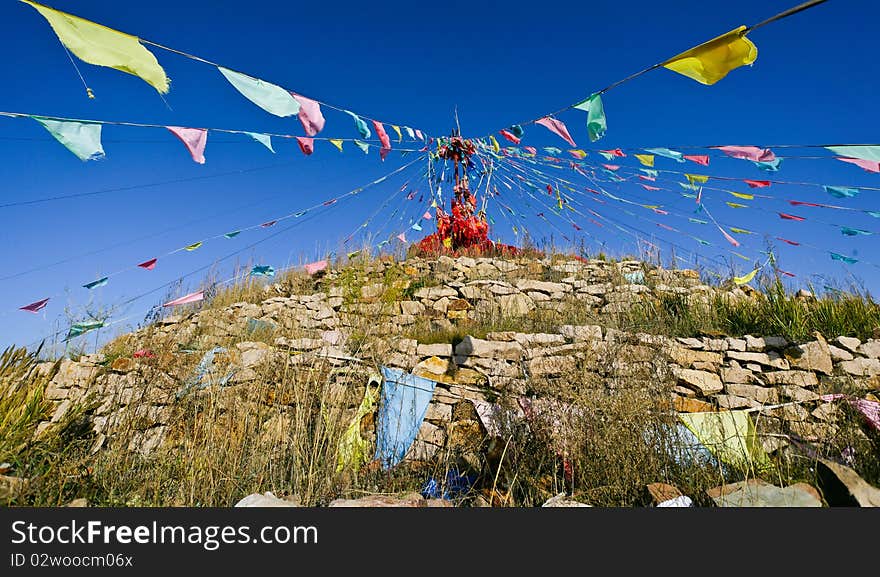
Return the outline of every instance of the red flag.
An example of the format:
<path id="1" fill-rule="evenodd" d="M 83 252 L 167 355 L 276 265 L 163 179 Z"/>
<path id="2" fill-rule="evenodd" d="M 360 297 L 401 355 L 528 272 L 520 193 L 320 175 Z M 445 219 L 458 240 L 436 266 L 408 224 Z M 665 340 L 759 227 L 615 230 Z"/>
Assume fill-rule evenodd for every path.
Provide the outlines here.
<path id="1" fill-rule="evenodd" d="M 799 206 L 820 207 L 826 207 L 827 205 L 812 203 L 800 201 L 789 201 L 789 203 L 793 206 Z"/>
<path id="2" fill-rule="evenodd" d="M 661 190 L 660 188 L 642 184 L 641 186 L 645 189 L 649 191 L 657 191 Z"/>
<path id="3" fill-rule="evenodd" d="M 780 237 L 776 237 L 776 239 L 784 242 L 790 245 L 795 246 L 799 246 L 800 244 L 799 242 L 788 240 L 784 238 Z"/>
<path id="4" fill-rule="evenodd" d="M 683 155 L 683 158 L 704 166 L 709 166 L 709 156 L 705 155 Z"/>
<path id="5" fill-rule="evenodd" d="M 799 221 L 803 221 L 806 219 L 804 218 L 799 216 L 782 213 L 781 212 L 777 214 L 779 214 L 780 218 L 790 220 Z"/>
<path id="6" fill-rule="evenodd" d="M 506 139 L 511 142 L 515 144 L 519 144 L 522 140 L 506 130 L 500 130 L 499 133 Z"/>
<path id="7" fill-rule="evenodd" d="M 373 119 L 372 123 L 374 127 L 376 133 L 380 141 L 382 146 L 381 148 L 391 149 L 391 143 L 386 131 L 385 130 L 383 124 Z"/>
<path id="8" fill-rule="evenodd" d="M 157 258 L 154 258 L 147 261 L 141 263 L 136 266 L 143 268 L 147 270 L 153 270 L 155 267 L 157 262 Z"/>
<path id="9" fill-rule="evenodd" d="M 45 298 L 45 299 L 20 307 L 20 310 L 23 310 L 31 312 L 36 313 L 40 310 L 46 306 L 50 298 Z"/>
<path id="10" fill-rule="evenodd" d="M 613 156 L 618 157 L 624 157 L 626 156 L 621 149 L 617 148 L 618 149 L 608 150 L 601 150 L 598 152 L 602 152 L 610 154 Z"/>
<path id="11" fill-rule="evenodd" d="M 264 223 L 260 225 L 261 227 L 266 228 L 270 227 L 277 223 L 277 220 L 273 220 Z"/>
<path id="12" fill-rule="evenodd" d="M 300 137 L 297 136 L 296 139 L 300 149 L 306 155 L 311 155 L 314 150 L 314 138 Z"/>
<path id="13" fill-rule="evenodd" d="M 183 304 L 187 304 L 203 300 L 204 296 L 204 291 L 198 291 L 168 302 L 161 305 L 164 307 L 174 306 Z"/>
<path id="14" fill-rule="evenodd" d="M 752 180 L 744 179 L 744 182 L 749 185 L 750 188 L 758 188 L 769 187 L 772 183 L 769 181 L 764 181 Z"/>
<path id="15" fill-rule="evenodd" d="M 775 269 L 775 270 L 780 273 L 786 276 L 791 277 L 795 277 L 795 275 L 794 274 L 783 270 L 778 268 Z"/>

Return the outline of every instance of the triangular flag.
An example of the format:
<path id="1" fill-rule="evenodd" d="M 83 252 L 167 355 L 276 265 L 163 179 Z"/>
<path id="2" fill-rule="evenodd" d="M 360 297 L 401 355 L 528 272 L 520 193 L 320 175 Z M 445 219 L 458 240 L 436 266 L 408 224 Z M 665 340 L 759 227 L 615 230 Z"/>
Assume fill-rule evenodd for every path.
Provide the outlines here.
<path id="1" fill-rule="evenodd" d="M 869 231 L 842 226 L 841 229 L 842 234 L 849 236 L 864 235 L 869 235 L 873 234 Z"/>
<path id="2" fill-rule="evenodd" d="M 161 306 L 166 307 L 187 304 L 200 301 L 204 299 L 204 290 L 195 292 L 165 303 Z"/>
<path id="3" fill-rule="evenodd" d="M 825 148 L 840 156 L 845 157 L 880 162 L 880 146 L 860 145 L 854 146 L 830 146 Z"/>
<path id="4" fill-rule="evenodd" d="M 201 247 L 202 246 L 202 242 L 200 241 L 185 247 L 185 250 L 189 251 L 193 251 Z"/>
<path id="5" fill-rule="evenodd" d="M 500 146 L 498 142 L 495 138 L 494 136 L 490 135 L 489 138 L 493 149 L 496 154 L 500 151 Z"/>
<path id="6" fill-rule="evenodd" d="M 93 330 L 94 330 L 104 327 L 104 321 L 88 321 L 90 322 L 74 323 L 69 329 L 66 340 L 79 336 Z"/>
<path id="7" fill-rule="evenodd" d="M 751 188 L 762 188 L 771 186 L 771 181 L 764 181 L 752 180 L 744 179 L 744 182 Z"/>
<path id="8" fill-rule="evenodd" d="M 314 151 L 314 138 L 302 137 L 297 136 L 296 140 L 302 153 L 307 156 L 312 154 Z"/>
<path id="9" fill-rule="evenodd" d="M 39 301 L 20 307 L 20 310 L 23 310 L 35 313 L 42 309 L 46 306 L 50 299 L 51 298 L 46 298 Z"/>
<path id="10" fill-rule="evenodd" d="M 854 264 L 858 262 L 858 260 L 853 258 L 847 257 L 834 252 L 830 252 L 832 260 L 836 260 L 844 262 L 848 264 Z"/>
<path id="11" fill-rule="evenodd" d="M 705 155 L 683 155 L 683 158 L 704 166 L 709 166 L 709 156 Z"/>
<path id="12" fill-rule="evenodd" d="M 268 149 L 275 154 L 270 135 L 250 132 L 244 132 L 256 141 L 264 145 Z"/>
<path id="13" fill-rule="evenodd" d="M 665 148 L 653 148 L 649 149 L 645 149 L 645 151 L 650 153 L 672 159 L 676 161 L 681 163 L 685 162 L 685 161 L 681 152 L 676 151 Z"/>
<path id="14" fill-rule="evenodd" d="M 840 157 L 836 157 L 838 160 L 856 165 L 865 170 L 869 172 L 876 173 L 880 173 L 880 162 L 866 159 L 850 158 Z"/>
<path id="15" fill-rule="evenodd" d="M 757 48 L 745 35 L 747 30 L 746 26 L 740 26 L 732 31 L 708 41 L 682 53 L 666 61 L 663 66 L 668 69 L 693 79 L 705 85 L 711 85 L 722 79 L 732 70 L 741 66 L 753 64 L 757 57 Z"/>
<path id="16" fill-rule="evenodd" d="M 362 138 L 371 138 L 371 133 L 365 121 L 353 112 L 345 111 L 350 115 L 351 115 L 355 123 L 356 128 L 358 132 Z"/>
<path id="17" fill-rule="evenodd" d="M 594 94 L 585 100 L 575 105 L 574 108 L 588 112 L 587 121 L 588 136 L 591 142 L 596 142 L 604 136 L 607 130 L 607 120 L 604 111 L 604 106 L 600 94 Z"/>
<path id="18" fill-rule="evenodd" d="M 369 144 L 363 142 L 358 140 L 354 140 L 354 143 L 366 154 L 368 154 L 369 150 Z"/>
<path id="19" fill-rule="evenodd" d="M 498 131 L 504 138 L 511 142 L 518 145 L 521 141 L 521 139 L 508 130 L 502 130 Z"/>
<path id="20" fill-rule="evenodd" d="M 372 123 L 377 136 L 379 138 L 382 148 L 389 149 L 391 148 L 391 143 L 382 123 L 375 120 L 373 120 Z"/>
<path id="21" fill-rule="evenodd" d="M 420 223 L 416 222 L 410 227 L 414 230 L 418 231 L 422 231 L 422 227 Z"/>
<path id="22" fill-rule="evenodd" d="M 343 140 L 341 139 L 329 139 L 329 142 L 338 148 L 338 149 L 341 153 L 343 150 Z"/>
<path id="23" fill-rule="evenodd" d="M 705 183 L 709 181 L 709 176 L 703 175 L 689 174 L 685 173 L 684 175 L 688 181 L 692 184 L 697 183 Z"/>
<path id="24" fill-rule="evenodd" d="M 320 105 L 318 102 L 297 94 L 291 93 L 294 99 L 299 103 L 300 107 L 298 117 L 307 135 L 312 137 L 319 133 L 324 128 L 325 120 L 321 112 Z"/>
<path id="25" fill-rule="evenodd" d="M 725 203 L 730 207 L 733 208 L 746 208 L 749 206 L 741 203 L 729 202 L 729 201 Z"/>
<path id="26" fill-rule="evenodd" d="M 736 197 L 747 200 L 752 200 L 756 197 L 753 194 L 741 193 L 733 191 L 726 191 L 730 194 Z"/>
<path id="27" fill-rule="evenodd" d="M 417 129 L 416 128 L 415 132 L 417 139 L 422 140 L 424 140 L 424 137 L 421 131 Z"/>
<path id="28" fill-rule="evenodd" d="M 224 234 L 224 238 L 225 237 L 229 239 L 233 238 L 238 235 L 239 235 L 241 231 L 240 230 L 238 231 L 234 231 L 227 233 Z"/>
<path id="29" fill-rule="evenodd" d="M 72 152 L 82 161 L 103 159 L 105 155 L 101 142 L 101 136 L 102 124 L 96 124 L 53 120 L 36 116 L 31 117 L 41 124 L 59 142 Z"/>
<path id="30" fill-rule="evenodd" d="M 83 288 L 92 289 L 105 286 L 108 282 L 108 277 L 104 277 L 102 278 L 83 285 Z"/>
<path id="31" fill-rule="evenodd" d="M 204 150 L 205 150 L 208 133 L 207 129 L 190 128 L 170 126 L 165 127 L 182 142 L 183 142 L 195 162 L 201 164 L 205 164 Z"/>
<path id="32" fill-rule="evenodd" d="M 398 142 L 402 142 L 402 133 L 400 127 L 395 125 L 391 125 L 392 129 L 394 129 L 398 136 Z"/>
<path id="33" fill-rule="evenodd" d="M 798 221 L 803 221 L 806 219 L 805 218 L 798 216 L 780 212 L 778 214 L 782 219 Z"/>
<path id="34" fill-rule="evenodd" d="M 432 218 L 432 214 L 431 216 L 430 212 L 426 211 L 422 216 L 422 218 L 426 220 L 431 220 Z"/>
<path id="35" fill-rule="evenodd" d="M 263 266 L 255 266 L 251 268 L 250 275 L 253 276 L 262 276 L 275 277 L 275 269 L 271 266 L 265 265 Z"/>
<path id="36" fill-rule="evenodd" d="M 778 171 L 780 166 L 783 159 L 779 157 L 775 157 L 773 161 L 759 161 L 753 162 L 759 169 L 770 172 L 774 172 Z"/>
<path id="37" fill-rule="evenodd" d="M 848 198 L 855 197 L 859 192 L 858 188 L 845 187 L 837 186 L 823 186 L 824 190 L 828 193 L 837 198 Z"/>
<path id="38" fill-rule="evenodd" d="M 735 227 L 730 227 L 731 232 L 732 232 L 740 234 L 753 234 L 753 232 L 746 229 L 739 228 Z"/>
<path id="39" fill-rule="evenodd" d="M 405 235 L 405 233 L 400 233 L 400 234 L 396 236 L 400 241 L 406 243 L 407 241 Z"/>
<path id="40" fill-rule="evenodd" d="M 157 263 L 157 258 L 154 258 L 147 261 L 138 264 L 137 266 L 141 268 L 143 268 L 147 270 L 153 270 L 155 267 Z"/>
<path id="41" fill-rule="evenodd" d="M 49 23 L 63 45 L 81 60 L 94 65 L 110 67 L 140 77 L 162 94 L 169 92 L 169 80 L 153 54 L 139 43 L 138 38 L 64 12 L 59 11 L 28 0 L 22 0 L 36 9 Z"/>
<path id="42" fill-rule="evenodd" d="M 568 152 L 573 156 L 576 158 L 581 159 L 585 158 L 587 156 L 587 152 L 583 150 L 579 149 L 575 149 L 573 150 L 569 150 Z"/>
<path id="43" fill-rule="evenodd" d="M 750 160 L 754 162 L 773 162 L 776 158 L 775 154 L 769 149 L 763 149 L 753 146 L 734 146 L 728 145 L 726 146 L 719 146 L 711 147 L 722 151 L 728 156 L 738 159 Z"/>
<path id="44" fill-rule="evenodd" d="M 410 139 L 415 140 L 416 138 L 415 134 L 412 128 L 405 126 L 403 128 L 407 135 Z"/>
<path id="45" fill-rule="evenodd" d="M 654 167 L 654 155 L 636 154 L 634 155 L 643 166 L 650 167 Z"/>
<path id="46" fill-rule="evenodd" d="M 279 221 L 276 220 L 271 220 L 273 221 L 268 221 L 264 223 L 263 223 L 259 226 L 263 228 L 268 228 L 274 225 Z"/>
<path id="47" fill-rule="evenodd" d="M 287 117 L 299 113 L 300 105 L 289 92 L 277 85 L 222 67 L 217 67 L 221 74 L 246 98 L 270 114 L 281 117 Z"/>
<path id="48" fill-rule="evenodd" d="M 565 140 L 573 147 L 578 147 L 570 135 L 564 123 L 554 118 L 548 117 L 544 117 L 534 122 L 545 127 Z"/>

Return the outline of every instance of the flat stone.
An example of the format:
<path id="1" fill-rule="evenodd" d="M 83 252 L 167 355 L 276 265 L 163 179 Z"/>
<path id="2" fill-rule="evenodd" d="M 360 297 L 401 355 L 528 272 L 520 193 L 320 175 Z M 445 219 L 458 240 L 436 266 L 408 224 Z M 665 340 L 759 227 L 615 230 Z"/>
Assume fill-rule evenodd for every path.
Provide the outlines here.
<path id="1" fill-rule="evenodd" d="M 702 351 L 697 351 L 679 346 L 672 346 L 663 350 L 671 360 L 685 368 L 690 367 L 696 363 L 706 363 L 716 365 L 720 365 L 723 359 L 722 355 L 716 352 Z"/>
<path id="2" fill-rule="evenodd" d="M 458 296 L 458 291 L 449 287 L 441 286 L 434 287 L 424 287 L 415 291 L 414 296 L 419 299 L 436 300 L 445 297 L 453 298 Z"/>
<path id="3" fill-rule="evenodd" d="M 820 372 L 826 375 L 831 375 L 833 370 L 833 365 L 830 350 L 828 344 L 817 331 L 814 335 L 818 340 L 790 347 L 785 350 L 785 356 L 792 368 L 799 368 L 807 370 Z"/>
<path id="4" fill-rule="evenodd" d="M 839 336 L 833 340 L 834 343 L 853 354 L 857 353 L 861 342 L 858 338 L 842 336 Z"/>
<path id="5" fill-rule="evenodd" d="M 566 373 L 574 372 L 577 366 L 577 359 L 570 356 L 554 356 L 552 357 L 540 357 L 532 359 L 529 363 L 529 368 L 530 374 L 534 377 L 560 376 Z"/>
<path id="6" fill-rule="evenodd" d="M 677 395 L 673 396 L 673 409 L 678 412 L 685 413 L 712 412 L 716 410 L 713 404 L 693 398 L 687 398 Z M 694 392 L 689 390 L 692 394 Z"/>
<path id="7" fill-rule="evenodd" d="M 747 384 L 725 383 L 725 392 L 729 394 L 751 399 L 761 404 L 775 404 L 779 402 L 779 397 L 776 389 Z"/>
<path id="8" fill-rule="evenodd" d="M 400 497 L 384 495 L 372 495 L 366 496 L 356 499 L 335 499 L 328 504 L 328 507 L 403 507 L 407 508 L 416 507 L 427 507 L 427 502 L 419 493 L 413 493 Z"/>
<path id="9" fill-rule="evenodd" d="M 568 339 L 572 339 L 575 341 L 602 340 L 602 327 L 598 325 L 585 325 L 581 326 L 577 325 L 563 325 L 558 328 L 562 336 Z"/>
<path id="10" fill-rule="evenodd" d="M 762 376 L 769 385 L 792 385 L 802 387 L 814 387 L 818 385 L 818 379 L 814 372 L 800 371 L 779 371 L 775 372 L 768 372 L 762 373 Z"/>
<path id="11" fill-rule="evenodd" d="M 497 301 L 503 313 L 514 316 L 524 316 L 528 314 L 536 308 L 534 301 L 524 294 L 518 293 L 498 297 Z"/>
<path id="12" fill-rule="evenodd" d="M 848 374 L 856 376 L 860 376 L 871 377 L 876 375 L 880 375 L 880 359 L 859 357 L 849 361 L 843 361 L 839 363 L 839 367 Z"/>
<path id="13" fill-rule="evenodd" d="M 433 356 L 418 363 L 413 372 L 423 377 L 425 372 L 432 375 L 441 375 L 446 374 L 449 370 L 451 365 L 449 360 L 440 358 L 436 356 Z"/>
<path id="14" fill-rule="evenodd" d="M 468 335 L 455 347 L 455 355 L 458 357 L 478 357 L 510 360 L 517 361 L 522 359 L 523 351 L 522 346 L 515 342 L 503 342 L 478 339 Z"/>
<path id="15" fill-rule="evenodd" d="M 725 384 L 729 383 L 746 384 L 755 382 L 755 376 L 751 371 L 739 368 L 720 368 L 720 378 Z"/>
<path id="16" fill-rule="evenodd" d="M 728 350 L 735 351 L 746 352 L 746 342 L 744 339 L 728 338 L 724 340 L 726 340 Z"/>
<path id="17" fill-rule="evenodd" d="M 424 417 L 424 420 L 428 421 L 441 422 L 445 423 L 451 421 L 452 417 L 452 405 L 436 402 L 430 402 Z"/>
<path id="18" fill-rule="evenodd" d="M 777 389 L 782 396 L 793 401 L 804 402 L 813 401 L 818 399 L 819 395 L 799 386 L 793 385 L 784 385 L 777 388 Z"/>
<path id="19" fill-rule="evenodd" d="M 741 482 L 723 486 L 727 488 L 715 496 L 711 496 L 718 507 L 822 507 L 822 503 L 815 489 L 805 484 L 798 484 L 785 487 L 779 487 L 764 483 Z"/>
<path id="20" fill-rule="evenodd" d="M 820 486 L 827 501 L 830 506 L 841 506 L 880 507 L 880 489 L 872 486 L 863 479 L 851 468 L 825 459 L 820 458 L 818 461 L 817 472 Z"/>
<path id="21" fill-rule="evenodd" d="M 435 343 L 433 344 L 419 344 L 417 348 L 417 355 L 421 357 L 451 357 L 453 352 L 452 344 L 448 343 Z"/>
<path id="22" fill-rule="evenodd" d="M 853 360 L 854 356 L 848 351 L 844 349 L 837 347 L 833 345 L 829 345 L 829 349 L 831 356 L 833 362 L 836 362 Z"/>
<path id="23" fill-rule="evenodd" d="M 720 379 L 716 374 L 705 371 L 701 371 L 689 369 L 673 369 L 673 372 L 680 383 L 695 389 L 705 396 L 710 394 L 719 392 L 724 389 Z"/>
<path id="24" fill-rule="evenodd" d="M 704 343 L 699 339 L 694 338 L 690 338 L 678 337 L 676 340 L 688 349 L 692 349 L 696 350 L 704 348 Z"/>
<path id="25" fill-rule="evenodd" d="M 255 493 L 246 496 L 236 503 L 233 507 L 296 507 L 300 506 L 298 498 L 286 499 L 278 498 L 271 492 L 267 492 L 263 494 Z"/>
<path id="26" fill-rule="evenodd" d="M 783 370 L 790 369 L 788 361 L 775 352 L 768 353 L 750 352 L 742 352 L 731 349 L 725 353 L 727 358 L 733 359 L 749 363 L 753 363 Z"/>
<path id="27" fill-rule="evenodd" d="M 536 347 L 552 345 L 558 345 L 565 344 L 565 337 L 560 334 L 538 333 L 515 333 L 514 340 L 524 347 Z"/>
<path id="28" fill-rule="evenodd" d="M 419 316 L 425 312 L 426 308 L 421 302 L 415 301 L 401 301 L 400 304 L 402 314 L 415 316 Z"/>
<path id="29" fill-rule="evenodd" d="M 766 345 L 764 339 L 759 337 L 754 337 L 751 335 L 745 335 L 744 339 L 746 343 L 746 350 L 752 352 L 764 352 Z"/>
<path id="30" fill-rule="evenodd" d="M 537 291 L 549 294 L 572 291 L 572 287 L 566 284 L 560 283 L 540 281 L 527 279 L 521 279 L 517 281 L 515 287 L 521 291 Z"/>
<path id="31" fill-rule="evenodd" d="M 734 395 L 726 394 L 719 394 L 712 396 L 718 404 L 719 408 L 731 410 L 746 408 L 757 408 L 761 406 L 761 404 L 751 399 Z"/>
<path id="32" fill-rule="evenodd" d="M 880 340 L 869 339 L 869 341 L 859 346 L 858 351 L 860 353 L 871 359 L 876 359 L 880 358 Z"/>

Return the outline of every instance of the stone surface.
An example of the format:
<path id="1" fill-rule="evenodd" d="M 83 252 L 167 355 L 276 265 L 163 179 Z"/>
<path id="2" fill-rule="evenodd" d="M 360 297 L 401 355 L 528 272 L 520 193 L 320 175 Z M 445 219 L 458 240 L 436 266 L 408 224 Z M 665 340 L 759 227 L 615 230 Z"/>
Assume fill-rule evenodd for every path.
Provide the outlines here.
<path id="1" fill-rule="evenodd" d="M 860 345 L 857 351 L 869 358 L 874 359 L 880 358 L 880 340 L 869 339 L 869 341 Z"/>
<path id="2" fill-rule="evenodd" d="M 839 336 L 833 342 L 841 347 L 851 353 L 857 353 L 861 342 L 859 339 L 853 337 Z"/>
<path id="3" fill-rule="evenodd" d="M 451 343 L 436 343 L 434 344 L 419 344 L 417 348 L 417 354 L 421 357 L 429 357 L 433 356 L 438 357 L 451 357 L 453 351 Z"/>
<path id="4" fill-rule="evenodd" d="M 521 360 L 523 353 L 522 346 L 515 342 L 507 342 L 489 341 L 475 338 L 467 335 L 455 348 L 455 355 L 458 357 L 473 357 L 496 358 L 510 360 Z"/>
<path id="5" fill-rule="evenodd" d="M 813 333 L 817 340 L 811 342 L 793 346 L 785 350 L 785 357 L 793 368 L 798 368 L 810 371 L 817 371 L 827 375 L 832 374 L 833 368 L 833 364 L 829 347 L 822 335 L 818 333 Z"/>
<path id="6" fill-rule="evenodd" d="M 880 489 L 872 486 L 859 476 L 852 468 L 821 458 L 818 461 L 817 471 L 819 482 L 826 500 L 830 506 L 839 506 L 880 507 Z"/>
<path id="7" fill-rule="evenodd" d="M 674 369 L 673 372 L 677 378 L 679 383 L 694 389 L 704 395 L 720 392 L 724 389 L 720 379 L 717 375 L 709 372 L 689 369 Z"/>
<path id="8" fill-rule="evenodd" d="M 850 361 L 843 361 L 839 363 L 841 369 L 848 374 L 856 376 L 860 376 L 871 377 L 876 375 L 880 375 L 880 360 L 860 357 Z"/>
<path id="9" fill-rule="evenodd" d="M 775 372 L 766 372 L 761 375 L 769 385 L 795 385 L 801 387 L 814 387 L 818 385 L 818 379 L 814 372 L 800 371 L 779 371 Z"/>
<path id="10" fill-rule="evenodd" d="M 267 492 L 263 494 L 255 493 L 246 496 L 236 503 L 233 507 L 296 507 L 301 506 L 297 497 L 287 498 L 278 498 L 271 492 Z"/>
<path id="11" fill-rule="evenodd" d="M 541 507 L 592 507 L 591 505 L 577 501 L 565 495 L 565 493 L 559 493 L 545 502 Z"/>
<path id="12" fill-rule="evenodd" d="M 415 507 L 428 507 L 427 501 L 418 493 L 412 493 L 400 497 L 384 495 L 370 495 L 354 499 L 335 499 L 328 504 L 328 507 L 404 507 L 408 508 Z"/>

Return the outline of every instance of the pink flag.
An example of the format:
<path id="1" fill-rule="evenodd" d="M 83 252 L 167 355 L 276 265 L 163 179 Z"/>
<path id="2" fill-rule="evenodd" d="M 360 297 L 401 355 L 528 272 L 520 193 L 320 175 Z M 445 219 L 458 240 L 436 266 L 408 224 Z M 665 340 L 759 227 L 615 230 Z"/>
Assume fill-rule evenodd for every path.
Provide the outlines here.
<path id="1" fill-rule="evenodd" d="M 300 137 L 297 136 L 296 139 L 300 149 L 307 156 L 312 154 L 314 150 L 314 138 Z"/>
<path id="2" fill-rule="evenodd" d="M 168 302 L 161 305 L 164 307 L 174 306 L 179 305 L 192 303 L 200 301 L 204 299 L 204 291 L 198 291 Z"/>
<path id="3" fill-rule="evenodd" d="M 269 221 L 262 224 L 260 226 L 264 228 L 267 228 L 272 226 L 278 222 L 277 220 L 271 220 L 273 221 Z"/>
<path id="4" fill-rule="evenodd" d="M 189 128 L 173 126 L 167 126 L 165 127 L 184 143 L 191 155 L 194 161 L 200 164 L 205 164 L 204 150 L 205 150 L 208 133 L 206 129 Z"/>
<path id="5" fill-rule="evenodd" d="M 656 181 L 656 178 L 654 177 L 642 175 L 638 175 L 638 178 L 642 180 L 653 182 Z"/>
<path id="6" fill-rule="evenodd" d="M 380 148 L 379 152 L 380 158 L 383 162 L 384 161 L 391 149 L 390 148 L 386 148 L 382 147 L 384 148 Z"/>
<path id="7" fill-rule="evenodd" d="M 660 188 L 643 184 L 641 186 L 645 189 L 649 191 L 657 191 L 661 190 Z"/>
<path id="8" fill-rule="evenodd" d="M 294 93 L 290 93 L 300 106 L 298 116 L 307 135 L 312 137 L 319 133 L 324 128 L 325 120 L 321 112 L 319 103 L 315 101 Z"/>
<path id="9" fill-rule="evenodd" d="M 772 183 L 769 181 L 764 181 L 752 180 L 744 179 L 744 182 L 749 185 L 750 188 L 758 188 L 769 187 Z"/>
<path id="10" fill-rule="evenodd" d="M 391 149 L 391 143 L 386 131 L 385 130 L 383 124 L 373 119 L 372 123 L 374 127 L 376 133 L 381 143 L 381 148 Z"/>
<path id="11" fill-rule="evenodd" d="M 521 139 L 517 137 L 510 132 L 506 130 L 500 130 L 499 133 L 506 139 L 511 142 L 518 145 L 521 141 Z"/>
<path id="12" fill-rule="evenodd" d="M 835 157 L 839 160 L 850 163 L 860 167 L 869 172 L 876 173 L 880 173 L 880 162 L 870 160 L 853 158 L 841 157 Z"/>
<path id="13" fill-rule="evenodd" d="M 616 157 L 624 157 L 626 156 L 621 149 L 617 148 L 618 149 L 608 150 L 601 150 L 598 152 L 604 152 Z"/>
<path id="14" fill-rule="evenodd" d="M 327 268 L 328 264 L 328 260 L 321 260 L 304 265 L 306 272 L 310 275 L 314 275 L 314 274 Z"/>
<path id="15" fill-rule="evenodd" d="M 534 123 L 544 126 L 568 142 L 573 147 L 577 146 L 575 142 L 570 135 L 564 123 L 556 119 L 549 117 L 545 117 L 537 121 Z"/>
<path id="16" fill-rule="evenodd" d="M 603 167 L 609 170 L 614 171 L 618 170 L 620 167 L 619 165 L 603 164 L 602 165 Z"/>
<path id="17" fill-rule="evenodd" d="M 666 211 L 658 208 L 654 208 L 652 209 L 655 213 L 663 215 L 667 215 L 670 214 Z"/>
<path id="18" fill-rule="evenodd" d="M 426 220 L 431 220 L 432 218 L 432 214 L 431 216 L 430 212 L 426 211 L 423 215 L 423 218 Z"/>
<path id="19" fill-rule="evenodd" d="M 405 235 L 405 233 L 401 233 L 395 238 L 397 238 L 402 242 L 407 242 Z"/>
<path id="20" fill-rule="evenodd" d="M 880 403 L 864 399 L 848 400 L 848 402 L 864 416 L 876 430 L 880 431 Z"/>
<path id="21" fill-rule="evenodd" d="M 536 148 L 529 146 L 527 146 L 523 148 L 525 150 L 533 155 L 537 153 L 537 152 Z"/>
<path id="22" fill-rule="evenodd" d="M 20 307 L 20 310 L 23 310 L 31 312 L 36 313 L 40 310 L 46 306 L 50 298 L 45 298 L 45 299 Z"/>
<path id="23" fill-rule="evenodd" d="M 424 140 L 423 134 L 422 134 L 420 130 L 416 129 L 415 132 L 416 135 L 419 140 Z"/>
<path id="24" fill-rule="evenodd" d="M 728 242 L 737 247 L 741 246 L 740 245 L 739 241 L 738 241 L 728 234 L 724 229 L 719 226 L 719 229 Z"/>
<path id="25" fill-rule="evenodd" d="M 156 267 L 157 260 L 158 259 L 154 258 L 147 261 L 141 263 L 136 266 L 143 268 L 147 270 L 152 270 Z"/>
<path id="26" fill-rule="evenodd" d="M 701 165 L 708 166 L 709 164 L 709 156 L 705 155 L 683 155 L 683 158 L 691 161 Z"/>
<path id="27" fill-rule="evenodd" d="M 776 159 L 775 155 L 770 149 L 763 149 L 752 146 L 720 146 L 716 147 L 711 147 L 721 150 L 726 154 L 731 157 L 739 159 L 751 160 L 757 162 L 771 162 Z"/>

